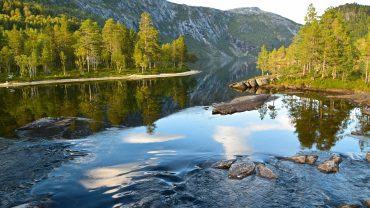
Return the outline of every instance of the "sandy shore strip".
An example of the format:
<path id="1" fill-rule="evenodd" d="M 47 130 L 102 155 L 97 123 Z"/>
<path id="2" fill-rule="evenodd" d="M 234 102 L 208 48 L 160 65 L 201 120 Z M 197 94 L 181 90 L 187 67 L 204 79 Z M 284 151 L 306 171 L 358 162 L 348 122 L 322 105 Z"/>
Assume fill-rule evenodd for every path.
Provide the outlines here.
<path id="1" fill-rule="evenodd" d="M 98 81 L 119 80 L 133 80 L 148 79 L 159 78 L 180 77 L 189 76 L 201 73 L 201 71 L 196 70 L 192 70 L 190 71 L 178 73 L 168 73 L 149 75 L 136 75 L 114 76 L 110 77 L 88 78 L 82 78 L 70 79 L 48 80 L 39 81 L 23 82 L 18 82 L 0 83 L 0 88 L 9 87 L 13 87 L 32 86 L 37 85 L 58 84 L 72 83 L 85 82 Z"/>

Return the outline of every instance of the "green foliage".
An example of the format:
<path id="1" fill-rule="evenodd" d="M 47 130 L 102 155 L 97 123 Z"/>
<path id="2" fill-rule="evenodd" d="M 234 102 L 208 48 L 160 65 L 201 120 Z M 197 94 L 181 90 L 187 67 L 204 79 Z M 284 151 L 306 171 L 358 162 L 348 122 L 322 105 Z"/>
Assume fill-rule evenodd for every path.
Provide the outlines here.
<path id="1" fill-rule="evenodd" d="M 195 58 L 187 54 L 185 39 L 181 37 L 171 43 L 172 49 L 170 59 L 163 58 L 159 38 L 159 32 L 154 26 L 149 14 L 143 13 L 138 33 L 111 19 L 107 20 L 102 29 L 96 21 L 76 17 L 87 17 L 83 15 L 74 17 L 56 13 L 61 12 L 60 8 L 64 8 L 64 3 L 58 2 L 55 9 L 49 10 L 44 7 L 42 0 L 5 0 L 0 3 L 0 76 L 12 79 L 37 78 L 54 74 L 61 74 L 66 75 L 77 68 L 81 74 L 113 69 L 120 73 L 135 67 L 142 68 L 143 72 L 150 68 L 153 73 L 161 70 L 157 66 L 167 68 L 175 62 L 173 66 L 182 68 L 188 57 Z"/>
<path id="2" fill-rule="evenodd" d="M 322 17 L 317 17 L 315 9 L 311 3 L 305 18 L 306 23 L 301 29 L 288 48 L 273 49 L 271 52 L 266 52 L 266 48 L 263 45 L 258 60 L 258 67 L 263 71 L 267 71 L 285 77 L 309 77 L 310 80 L 319 80 L 312 83 L 316 86 L 329 86 L 341 88 L 342 86 L 334 83 L 347 81 L 353 84 L 353 81 L 363 79 L 365 84 L 369 84 L 369 70 L 370 32 L 358 38 L 358 35 L 363 33 L 363 29 L 357 30 L 354 34 L 351 28 L 362 27 L 364 23 L 370 28 L 370 23 L 365 21 L 355 22 L 351 21 L 348 15 L 362 17 L 359 19 L 364 19 L 364 14 L 368 20 L 370 16 L 368 12 L 369 7 L 359 7 L 357 10 L 357 5 L 348 5 L 336 9 L 332 8 L 328 9 Z M 325 80 L 329 79 L 336 80 L 328 84 L 327 81 L 321 84 L 320 80 Z M 356 15 L 348 11 L 358 11 L 363 13 Z M 348 84 L 343 84 L 343 86 L 350 88 Z"/>

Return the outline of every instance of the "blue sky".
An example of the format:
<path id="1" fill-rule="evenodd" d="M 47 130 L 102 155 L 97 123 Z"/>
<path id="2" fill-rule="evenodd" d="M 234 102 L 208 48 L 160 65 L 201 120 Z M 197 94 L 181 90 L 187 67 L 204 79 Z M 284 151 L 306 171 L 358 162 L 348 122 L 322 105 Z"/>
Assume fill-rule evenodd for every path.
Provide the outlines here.
<path id="1" fill-rule="evenodd" d="M 215 8 L 225 10 L 236 8 L 245 7 L 258 7 L 263 10 L 275 13 L 288 18 L 296 22 L 300 23 L 304 23 L 304 18 L 309 4 L 313 3 L 317 10 L 320 16 L 328 7 L 341 5 L 347 3 L 355 3 L 366 5 L 370 5 L 370 0 L 307 0 L 168 0 L 175 3 L 191 5 L 196 6 L 202 6 Z"/>

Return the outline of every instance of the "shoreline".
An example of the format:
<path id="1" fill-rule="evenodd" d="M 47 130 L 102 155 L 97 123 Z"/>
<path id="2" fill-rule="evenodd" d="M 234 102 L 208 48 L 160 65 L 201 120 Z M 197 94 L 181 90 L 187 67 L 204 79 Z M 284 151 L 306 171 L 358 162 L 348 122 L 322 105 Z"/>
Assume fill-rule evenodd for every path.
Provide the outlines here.
<path id="1" fill-rule="evenodd" d="M 201 71 L 195 70 L 191 70 L 191 71 L 176 73 L 165 73 L 161 74 L 145 75 L 134 75 L 112 76 L 107 77 L 87 78 L 78 78 L 68 79 L 46 80 L 38 81 L 24 82 L 20 82 L 0 83 L 0 88 L 14 87 L 33 86 L 38 85 L 57 84 L 76 83 L 85 82 L 100 81 L 121 80 L 137 80 L 144 79 L 163 78 L 178 77 L 182 77 L 194 75 L 201 73 Z"/>
<path id="2" fill-rule="evenodd" d="M 321 88 L 306 86 L 291 85 L 281 84 L 272 84 L 277 78 L 269 76 L 271 77 L 264 76 L 266 77 L 260 77 L 254 78 L 244 81 L 233 83 L 229 85 L 229 87 L 240 91 L 245 91 L 249 89 L 253 89 L 259 88 L 265 90 L 276 90 L 276 92 L 287 92 L 291 91 L 308 92 L 330 93 L 326 97 L 330 98 L 339 99 L 344 99 L 362 106 L 370 107 L 370 92 L 364 91 L 360 91 L 348 89 L 325 88 Z"/>

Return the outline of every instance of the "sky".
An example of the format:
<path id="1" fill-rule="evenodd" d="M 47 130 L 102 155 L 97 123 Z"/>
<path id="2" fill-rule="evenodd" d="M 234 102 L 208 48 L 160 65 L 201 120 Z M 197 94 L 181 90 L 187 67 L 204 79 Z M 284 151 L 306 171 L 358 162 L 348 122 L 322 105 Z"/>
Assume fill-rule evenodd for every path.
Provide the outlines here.
<path id="1" fill-rule="evenodd" d="M 262 10 L 278 14 L 282 16 L 290 19 L 298 23 L 304 24 L 304 17 L 307 11 L 307 9 L 310 3 L 313 3 L 319 15 L 322 15 L 326 9 L 332 6 L 333 7 L 348 3 L 356 3 L 364 5 L 370 5 L 370 0 L 167 0 L 175 3 L 184 4 L 195 6 L 199 6 L 210 7 L 225 10 L 236 8 L 245 7 L 258 7 Z"/>

